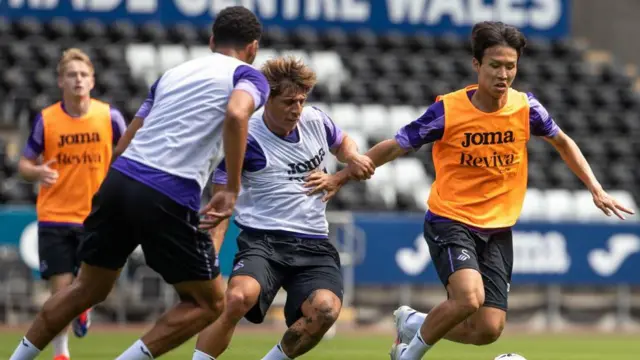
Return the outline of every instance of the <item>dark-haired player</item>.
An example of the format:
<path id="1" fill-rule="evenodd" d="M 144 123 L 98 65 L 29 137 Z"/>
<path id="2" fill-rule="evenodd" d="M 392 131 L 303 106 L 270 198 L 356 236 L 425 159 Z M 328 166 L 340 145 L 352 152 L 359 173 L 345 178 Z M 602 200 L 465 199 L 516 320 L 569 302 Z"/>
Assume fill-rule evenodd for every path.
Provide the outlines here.
<path id="1" fill-rule="evenodd" d="M 269 86 L 263 74 L 249 65 L 255 59 L 262 28 L 256 16 L 244 7 L 225 8 L 217 15 L 210 44 L 214 54 L 187 62 L 166 71 L 152 87 L 148 97 L 118 145 L 117 154 L 127 148 L 114 163 L 93 200 L 91 213 L 84 222 L 86 236 L 80 246 L 79 257 L 82 262 L 78 277 L 71 286 L 57 293 L 48 300 L 12 356 L 12 360 L 33 359 L 72 320 L 83 311 L 104 300 L 110 292 L 128 256 L 140 244 L 148 265 L 175 287 L 181 301 L 157 321 L 154 327 L 120 356 L 119 360 L 145 360 L 160 356 L 185 342 L 216 319 L 224 308 L 224 287 L 209 236 L 199 230 L 199 209 L 201 193 L 212 172 L 223 157 L 223 142 L 229 181 L 224 191 L 218 192 L 204 210 L 210 218 L 209 226 L 231 215 L 240 186 L 240 176 L 247 139 L 247 122 L 252 113 L 264 104 L 269 92 Z"/>
<path id="2" fill-rule="evenodd" d="M 366 154 L 379 166 L 431 142 L 435 142 L 432 150 L 436 176 L 430 195 L 424 226 L 424 233 L 435 268 L 448 293 L 448 299 L 433 309 L 428 316 L 405 306 L 394 312 L 398 336 L 390 354 L 392 360 L 418 360 L 442 338 L 459 343 L 481 345 L 490 344 L 500 337 L 506 321 L 507 301 L 513 265 L 512 227 L 519 217 L 527 187 L 527 159 L 526 144 L 531 135 L 543 137 L 555 147 L 569 167 L 592 193 L 595 205 L 609 216 L 613 213 L 621 218 L 633 212 L 621 205 L 604 191 L 575 142 L 559 129 L 546 110 L 533 95 L 516 91 L 510 87 L 517 73 L 518 61 L 526 44 L 525 37 L 517 28 L 497 22 L 484 22 L 475 25 L 472 32 L 473 65 L 478 75 L 478 84 L 442 96 L 418 119 L 402 128 L 394 138 L 377 144 Z M 337 175 L 344 179 L 351 175 L 348 169 Z"/>

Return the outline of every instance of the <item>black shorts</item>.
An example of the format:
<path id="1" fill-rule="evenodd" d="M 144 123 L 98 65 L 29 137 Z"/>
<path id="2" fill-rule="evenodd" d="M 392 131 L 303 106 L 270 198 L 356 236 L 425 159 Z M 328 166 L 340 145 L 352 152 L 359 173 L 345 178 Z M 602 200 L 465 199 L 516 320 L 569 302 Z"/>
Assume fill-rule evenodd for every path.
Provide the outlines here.
<path id="1" fill-rule="evenodd" d="M 285 317 L 287 326 L 290 326 L 302 317 L 301 307 L 305 300 L 316 290 L 324 289 L 332 291 L 342 302 L 343 294 L 343 283 L 339 255 L 336 249 L 328 240 L 304 239 L 292 236 L 275 235 L 242 231 L 237 238 L 238 250 L 234 260 L 234 265 L 231 277 L 241 275 L 249 276 L 257 280 L 261 287 L 261 291 L 257 304 L 245 315 L 246 319 L 253 323 L 262 323 L 267 312 L 280 288 L 284 288 L 288 294 L 285 306 Z"/>
<path id="2" fill-rule="evenodd" d="M 508 307 L 508 294 L 512 275 L 513 261 L 513 246 L 511 229 L 491 234 L 484 234 L 473 231 L 468 227 L 460 223 L 454 222 L 435 223 L 426 221 L 424 227 L 424 235 L 429 247 L 432 260 L 441 281 L 446 287 L 449 278 L 454 272 L 463 269 L 474 269 L 480 272 L 484 283 L 485 297 L 484 306 L 497 308 L 507 311 Z"/>
<path id="3" fill-rule="evenodd" d="M 62 226 L 58 227 L 54 226 L 38 226 L 38 240 L 39 266 L 42 279 L 49 280 L 52 276 L 64 274 L 76 274 L 78 269 L 79 263 L 77 255 L 77 251 L 84 232 L 82 226 Z"/>
<path id="4" fill-rule="evenodd" d="M 167 283 L 172 284 L 187 281 L 209 280 L 219 276 L 218 262 L 212 242 L 208 234 L 198 230 L 199 216 L 197 212 L 177 203 L 167 196 L 152 188 L 135 180 L 112 168 L 92 200 L 92 209 L 84 224 L 86 236 L 80 246 L 79 253 L 80 260 L 90 265 L 115 270 L 122 268 L 130 255 L 139 244 L 142 248 L 147 265 L 161 275 Z"/>

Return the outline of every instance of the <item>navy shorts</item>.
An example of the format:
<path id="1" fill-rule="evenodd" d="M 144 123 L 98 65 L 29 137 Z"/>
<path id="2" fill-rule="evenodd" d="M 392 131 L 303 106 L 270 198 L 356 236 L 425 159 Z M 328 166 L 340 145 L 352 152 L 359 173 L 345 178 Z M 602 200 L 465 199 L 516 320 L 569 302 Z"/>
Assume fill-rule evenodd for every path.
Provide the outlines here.
<path id="1" fill-rule="evenodd" d="M 474 269 L 480 272 L 484 283 L 485 297 L 484 306 L 497 308 L 507 312 L 508 306 L 508 293 L 512 276 L 513 260 L 513 251 L 512 230 L 507 230 L 491 234 L 484 234 L 476 232 L 463 224 L 456 222 L 432 222 L 426 221 L 424 225 L 424 235 L 429 247 L 432 260 L 442 283 L 447 286 L 449 277 L 455 272 L 462 269 Z"/>
<path id="2" fill-rule="evenodd" d="M 306 239 L 291 236 L 273 235 L 265 233 L 242 231 L 237 238 L 238 250 L 234 260 L 234 265 L 231 277 L 242 275 L 249 276 L 257 280 L 261 287 L 261 292 L 257 303 L 244 317 L 252 323 L 262 323 L 267 312 L 280 288 L 284 288 L 288 294 L 285 306 L 285 317 L 287 326 L 290 326 L 303 316 L 301 310 L 303 303 L 314 291 L 324 289 L 332 291 L 342 302 L 343 294 L 343 282 L 338 251 L 328 240 Z"/>
<path id="3" fill-rule="evenodd" d="M 123 174 L 112 168 L 108 173 L 98 192 L 93 197 L 91 213 L 84 222 L 86 235 L 80 246 L 79 259 L 89 265 L 115 270 L 122 268 L 129 256 L 137 246 L 141 245 L 147 265 L 162 276 L 167 283 L 172 284 L 188 281 L 211 280 L 220 274 L 218 263 L 210 236 L 206 233 L 198 230 L 200 218 L 197 212 L 180 204 L 158 191 Z"/>
<path id="4" fill-rule="evenodd" d="M 76 274 L 79 266 L 77 251 L 84 233 L 82 226 L 38 226 L 38 250 L 40 263 L 39 266 L 42 279 L 48 280 L 53 276 L 65 274 Z"/>

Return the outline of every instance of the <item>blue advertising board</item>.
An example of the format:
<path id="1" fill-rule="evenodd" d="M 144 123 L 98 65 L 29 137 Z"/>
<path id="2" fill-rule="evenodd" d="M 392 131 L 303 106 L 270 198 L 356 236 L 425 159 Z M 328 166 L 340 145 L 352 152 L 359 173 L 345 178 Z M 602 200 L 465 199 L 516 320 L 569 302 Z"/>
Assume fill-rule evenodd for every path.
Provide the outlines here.
<path id="1" fill-rule="evenodd" d="M 424 30 L 434 33 L 455 33 L 467 36 L 473 23 L 488 20 L 498 20 L 521 28 L 526 34 L 552 38 L 563 37 L 569 33 L 570 0 L 52 0 L 44 1 L 22 0 L 0 0 L 0 14 L 14 18 L 32 16 L 47 20 L 57 16 L 67 17 L 73 21 L 79 21 L 89 18 L 99 18 L 106 22 L 127 18 L 137 22 L 155 21 L 166 24 L 188 22 L 201 26 L 208 26 L 220 10 L 228 6 L 242 5 L 256 12 L 266 26 L 277 25 L 287 29 L 304 25 L 318 28 L 341 27 L 347 30 L 366 28 L 380 32 L 392 29 L 408 33 Z"/>
<path id="2" fill-rule="evenodd" d="M 640 284 L 638 273 L 640 265 L 640 224 L 519 223 L 514 228 L 514 264 L 513 283 L 558 284 L 616 284 L 621 283 Z M 355 224 L 366 236 L 366 249 L 361 249 L 364 253 L 364 259 L 356 268 L 356 284 L 440 284 L 431 260 L 428 247 L 423 237 L 423 214 L 401 215 L 396 214 L 382 215 L 355 215 Z"/>
<path id="3" fill-rule="evenodd" d="M 39 267 L 37 222 L 35 210 L 32 206 L 21 206 L 19 207 L 0 207 L 0 242 L 0 246 L 10 246 L 18 248 L 22 259 L 34 272 L 34 276 L 39 277 L 38 272 Z M 237 247 L 235 239 L 239 233 L 239 230 L 232 222 L 226 235 L 219 257 L 221 270 L 224 276 L 229 275 L 232 269 L 232 263 Z"/>
<path id="4" fill-rule="evenodd" d="M 640 267 L 640 223 L 623 224 L 533 223 L 518 223 L 514 229 L 514 283 L 557 284 L 640 284 L 640 278 L 637 274 Z M 423 235 L 423 214 L 384 214 L 354 214 L 354 223 L 364 237 L 363 248 L 355 249 L 363 254 L 355 269 L 356 284 L 439 284 Z M 38 268 L 36 216 L 33 207 L 0 208 L 0 246 L 7 245 L 19 248 L 21 257 L 35 272 Z M 240 230 L 232 224 L 226 236 L 220 256 L 220 264 L 224 276 L 231 272 L 233 257 L 237 249 L 235 239 Z"/>

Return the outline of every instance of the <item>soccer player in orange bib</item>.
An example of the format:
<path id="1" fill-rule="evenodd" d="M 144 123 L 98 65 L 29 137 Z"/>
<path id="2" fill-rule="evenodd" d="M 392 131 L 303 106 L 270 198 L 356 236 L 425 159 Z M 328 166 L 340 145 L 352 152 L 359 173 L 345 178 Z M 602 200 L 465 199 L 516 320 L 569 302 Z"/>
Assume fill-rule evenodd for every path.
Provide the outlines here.
<path id="1" fill-rule="evenodd" d="M 513 265 L 512 227 L 520 215 L 527 187 L 527 155 L 526 144 L 531 135 L 540 136 L 553 145 L 570 168 L 592 193 L 595 205 L 606 214 L 624 218 L 623 213 L 633 214 L 605 192 L 575 142 L 560 129 L 534 95 L 520 92 L 511 88 L 526 39 L 518 29 L 498 22 L 484 22 L 475 25 L 472 31 L 473 66 L 478 74 L 478 84 L 439 97 L 421 117 L 402 128 L 393 139 L 382 141 L 366 153 L 378 167 L 432 142 L 436 179 L 431 189 L 424 226 L 424 233 L 435 268 L 448 293 L 448 299 L 436 307 L 427 315 L 404 306 L 395 311 L 397 338 L 390 354 L 392 360 L 419 360 L 442 338 L 459 343 L 481 345 L 490 344 L 500 337 L 506 321 L 508 293 Z M 314 191 L 330 190 L 332 186 L 343 184 L 349 177 L 359 179 L 358 173 L 348 168 L 334 175 L 333 185 L 317 186 Z"/>
<path id="2" fill-rule="evenodd" d="M 103 180 L 111 163 L 113 145 L 117 142 L 126 127 L 122 114 L 109 105 L 91 98 L 90 93 L 94 86 L 94 68 L 88 56 L 77 48 L 65 51 L 58 65 L 58 85 L 62 91 L 62 101 L 48 107 L 37 116 L 19 164 L 19 172 L 27 181 L 39 181 L 41 185 L 37 201 L 38 235 L 38 246 L 41 277 L 49 282 L 51 292 L 54 293 L 71 284 L 79 264 L 76 257 L 76 251 L 83 233 L 82 223 L 90 211 L 92 198 Z M 69 360 L 69 354 L 67 332 L 65 328 L 52 342 L 55 360 Z M 85 336 L 90 324 L 89 309 L 72 322 L 74 334 L 79 337 Z"/>

